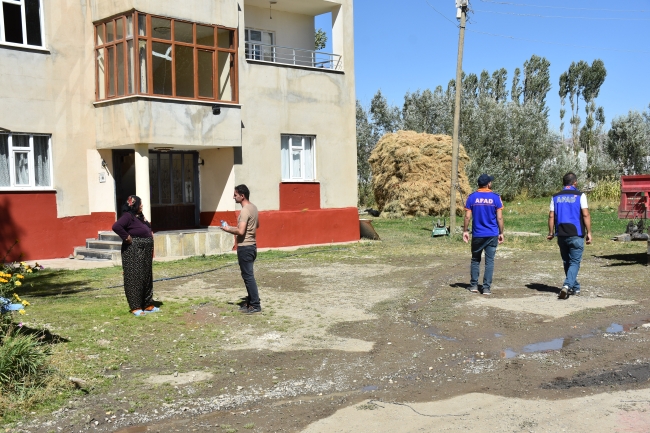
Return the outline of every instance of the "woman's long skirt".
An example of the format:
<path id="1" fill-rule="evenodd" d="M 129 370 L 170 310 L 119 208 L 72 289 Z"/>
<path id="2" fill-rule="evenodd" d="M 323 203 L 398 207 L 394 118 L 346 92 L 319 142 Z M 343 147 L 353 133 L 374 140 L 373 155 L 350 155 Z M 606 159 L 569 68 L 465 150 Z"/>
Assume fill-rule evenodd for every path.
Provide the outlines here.
<path id="1" fill-rule="evenodd" d="M 153 305 L 153 277 L 152 272 L 153 238 L 142 238 L 134 237 L 130 245 L 123 243 L 121 252 L 124 277 L 124 288 L 126 297 L 131 311 L 145 308 Z"/>

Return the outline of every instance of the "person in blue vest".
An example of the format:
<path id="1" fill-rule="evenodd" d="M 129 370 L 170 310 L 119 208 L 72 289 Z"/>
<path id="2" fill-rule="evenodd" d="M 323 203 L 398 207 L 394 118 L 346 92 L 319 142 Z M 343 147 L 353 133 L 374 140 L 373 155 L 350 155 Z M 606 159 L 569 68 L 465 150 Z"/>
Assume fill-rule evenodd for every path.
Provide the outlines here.
<path id="1" fill-rule="evenodd" d="M 478 179 L 478 190 L 469 195 L 466 201 L 463 234 L 463 239 L 467 244 L 471 238 L 468 229 L 470 221 L 472 219 L 472 229 L 470 281 L 469 292 L 478 293 L 478 283 L 482 253 L 485 252 L 485 266 L 482 291 L 483 295 L 491 295 L 491 288 L 494 266 L 494 260 L 498 244 L 504 243 L 504 226 L 502 213 L 503 205 L 500 196 L 491 190 L 494 178 L 486 174 L 481 174 Z"/>
<path id="2" fill-rule="evenodd" d="M 567 299 L 569 295 L 580 295 L 580 285 L 577 279 L 585 243 L 590 245 L 592 240 L 590 215 L 586 195 L 577 189 L 577 178 L 574 173 L 570 172 L 563 177 L 563 189 L 551 198 L 548 222 L 549 231 L 547 239 L 551 240 L 556 236 L 564 267 L 565 279 L 559 295 L 559 299 Z"/>

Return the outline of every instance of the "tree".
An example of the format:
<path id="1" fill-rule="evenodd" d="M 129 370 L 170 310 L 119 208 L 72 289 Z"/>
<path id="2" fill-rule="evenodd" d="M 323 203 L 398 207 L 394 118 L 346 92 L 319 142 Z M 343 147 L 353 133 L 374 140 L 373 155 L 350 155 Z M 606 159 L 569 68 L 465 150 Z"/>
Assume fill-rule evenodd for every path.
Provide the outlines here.
<path id="1" fill-rule="evenodd" d="M 324 49 L 326 46 L 328 39 L 326 32 L 321 28 L 315 32 L 315 50 L 318 51 Z"/>
<path id="2" fill-rule="evenodd" d="M 604 111 L 601 107 L 596 106 L 595 101 L 606 78 L 606 69 L 601 59 L 595 59 L 590 66 L 586 61 L 572 62 L 568 70 L 561 74 L 559 83 L 560 87 L 559 92 L 562 108 L 568 95 L 571 108 L 572 142 L 574 152 L 578 152 L 579 146 L 588 154 L 595 131 L 597 123 L 604 123 Z M 580 140 L 581 130 L 580 126 L 582 121 L 579 114 L 580 97 L 585 101 L 585 110 L 587 115 L 586 128 L 587 136 Z M 561 122 L 566 112 L 563 107 L 560 112 Z M 596 112 L 600 112 L 598 116 L 603 122 L 599 122 L 595 117 Z M 563 134 L 564 123 L 562 123 L 560 128 Z"/>
<path id="3" fill-rule="evenodd" d="M 617 117 L 613 119 L 611 128 L 607 135 L 607 140 L 606 149 L 609 155 L 615 162 L 621 174 L 636 174 L 647 173 L 650 169 L 650 113 L 646 112 L 642 114 L 637 111 L 631 111 L 625 116 Z"/>
<path id="4" fill-rule="evenodd" d="M 386 133 L 395 132 L 402 128 L 402 116 L 398 107 L 389 105 L 386 99 L 381 92 L 379 89 L 371 101 L 370 112 L 374 126 L 382 136 Z"/>
<path id="5" fill-rule="evenodd" d="M 521 94 L 523 93 L 523 89 L 520 84 L 520 80 L 521 70 L 517 67 L 514 72 L 511 91 L 511 98 L 514 103 L 519 104 L 521 103 Z"/>
<path id="6" fill-rule="evenodd" d="M 523 99 L 524 104 L 535 104 L 547 115 L 548 111 L 545 104 L 545 99 L 551 87 L 550 80 L 550 63 L 546 58 L 533 55 L 530 59 L 524 62 L 524 71 Z"/>
<path id="7" fill-rule="evenodd" d="M 368 159 L 379 138 L 375 132 L 373 127 L 368 118 L 368 113 L 357 99 L 356 106 L 356 131 L 357 153 L 357 170 L 359 201 L 359 205 L 370 205 L 373 197 L 371 186 L 372 175 Z"/>

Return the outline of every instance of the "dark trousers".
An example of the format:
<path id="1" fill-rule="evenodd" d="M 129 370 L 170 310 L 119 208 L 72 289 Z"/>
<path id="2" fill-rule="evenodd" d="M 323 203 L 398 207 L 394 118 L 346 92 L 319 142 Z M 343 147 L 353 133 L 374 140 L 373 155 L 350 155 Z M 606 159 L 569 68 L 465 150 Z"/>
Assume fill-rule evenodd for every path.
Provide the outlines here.
<path id="1" fill-rule="evenodd" d="M 248 246 L 238 246 L 237 251 L 238 261 L 243 279 L 248 293 L 247 300 L 248 305 L 255 307 L 260 307 L 261 305 L 253 268 L 257 253 L 257 249 L 256 245 L 250 245 Z"/>
<path id="2" fill-rule="evenodd" d="M 477 286 L 478 284 L 481 259 L 483 251 L 485 252 L 485 268 L 483 280 L 483 289 L 490 289 L 492 281 L 494 268 L 494 259 L 498 244 L 498 236 L 492 237 L 472 237 L 471 246 L 472 255 L 470 273 L 471 274 L 470 281 L 470 286 Z"/>
<path id="3" fill-rule="evenodd" d="M 144 309 L 153 305 L 153 285 L 152 262 L 152 256 L 154 244 L 153 238 L 142 238 L 134 237 L 131 244 L 123 243 L 121 251 L 125 293 L 130 310 Z"/>

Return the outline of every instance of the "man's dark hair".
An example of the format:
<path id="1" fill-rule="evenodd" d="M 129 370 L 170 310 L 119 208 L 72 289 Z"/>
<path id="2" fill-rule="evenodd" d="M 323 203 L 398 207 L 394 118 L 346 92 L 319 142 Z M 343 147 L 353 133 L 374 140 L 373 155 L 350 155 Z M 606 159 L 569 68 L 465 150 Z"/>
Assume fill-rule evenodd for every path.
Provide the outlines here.
<path id="1" fill-rule="evenodd" d="M 248 188 L 245 184 L 242 184 L 235 187 L 235 190 L 238 194 L 243 195 L 245 196 L 246 200 L 249 200 L 250 192 Z"/>
<path id="2" fill-rule="evenodd" d="M 570 186 L 574 184 L 577 180 L 577 176 L 572 172 L 568 172 L 570 173 L 565 174 L 563 178 L 563 185 L 566 186 Z"/>

